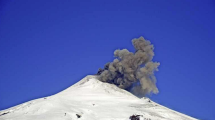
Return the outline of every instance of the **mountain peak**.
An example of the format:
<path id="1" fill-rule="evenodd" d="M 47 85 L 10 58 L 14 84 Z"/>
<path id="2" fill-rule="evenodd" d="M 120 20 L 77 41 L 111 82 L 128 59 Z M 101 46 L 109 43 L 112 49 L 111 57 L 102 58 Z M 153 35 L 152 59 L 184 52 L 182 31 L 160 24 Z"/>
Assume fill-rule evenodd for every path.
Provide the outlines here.
<path id="1" fill-rule="evenodd" d="M 193 118 L 169 109 L 158 104 L 154 102 L 147 98 L 140 99 L 135 96 L 129 92 L 125 90 L 121 89 L 116 86 L 112 84 L 102 82 L 98 80 L 97 76 L 89 75 L 84 78 L 72 86 L 61 92 L 57 94 L 51 96 L 30 101 L 14 107 L 10 108 L 6 110 L 0 111 L 0 120 L 13 120 L 11 119 L 21 120 L 25 119 L 32 120 L 42 120 L 40 119 L 49 120 L 128 120 L 131 115 L 135 114 L 142 115 L 141 119 L 162 120 L 168 120 L 172 119 L 177 120 L 196 120 Z"/>
<path id="2" fill-rule="evenodd" d="M 73 95 L 72 99 L 74 99 L 74 97 L 78 97 L 83 96 L 85 97 L 81 99 L 98 99 L 98 97 L 96 96 L 105 97 L 112 97 L 113 100 L 115 96 L 116 97 L 125 97 L 126 99 L 130 98 L 131 99 L 138 99 L 136 100 L 140 99 L 138 98 L 129 92 L 123 89 L 118 88 L 118 87 L 113 84 L 105 83 L 100 81 L 97 76 L 93 75 L 89 75 L 87 76 L 72 86 L 63 91 L 57 94 L 59 95 L 56 96 L 67 97 L 64 99 L 68 99 L 71 95 L 71 94 Z M 93 94 L 97 95 L 95 96 L 97 97 L 93 97 Z M 90 95 L 92 96 L 88 97 L 86 97 Z"/>

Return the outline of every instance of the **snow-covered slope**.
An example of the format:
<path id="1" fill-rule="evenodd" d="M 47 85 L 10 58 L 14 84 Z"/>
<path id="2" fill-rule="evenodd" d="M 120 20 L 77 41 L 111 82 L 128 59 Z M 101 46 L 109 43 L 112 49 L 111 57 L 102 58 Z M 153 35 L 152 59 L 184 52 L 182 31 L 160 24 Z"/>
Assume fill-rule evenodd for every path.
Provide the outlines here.
<path id="1" fill-rule="evenodd" d="M 33 100 L 11 108 L 1 111 L 0 112 L 0 120 L 129 120 L 129 116 L 135 114 L 142 115 L 141 119 L 144 120 L 197 120 L 193 118 L 175 111 L 171 110 L 156 103 L 147 98 L 140 99 L 128 92 L 119 88 L 114 85 L 106 83 L 101 82 L 95 78 L 97 76 L 87 76 L 80 81 L 74 85 L 63 91 L 59 93 L 49 97 Z"/>

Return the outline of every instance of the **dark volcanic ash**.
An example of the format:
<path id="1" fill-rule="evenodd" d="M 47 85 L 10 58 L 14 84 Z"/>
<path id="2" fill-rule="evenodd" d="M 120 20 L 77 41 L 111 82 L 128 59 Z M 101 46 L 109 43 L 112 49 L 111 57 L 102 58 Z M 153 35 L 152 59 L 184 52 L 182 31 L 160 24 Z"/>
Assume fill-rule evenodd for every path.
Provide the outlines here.
<path id="1" fill-rule="evenodd" d="M 144 96 L 151 93 L 158 93 L 158 90 L 156 86 L 156 77 L 154 76 L 154 72 L 158 70 L 158 66 L 161 64 L 158 62 L 152 62 L 152 61 L 154 54 L 154 48 L 150 41 L 146 40 L 142 37 L 139 38 L 136 38 L 132 40 L 133 45 L 135 49 L 135 53 L 129 52 L 127 49 L 117 50 L 114 51 L 114 55 L 116 58 L 111 63 L 107 63 L 103 69 L 100 68 L 97 74 L 98 76 L 99 74 L 99 79 L 100 81 L 109 83 L 114 84 L 123 89 L 129 90 L 133 93 L 138 96 Z"/>

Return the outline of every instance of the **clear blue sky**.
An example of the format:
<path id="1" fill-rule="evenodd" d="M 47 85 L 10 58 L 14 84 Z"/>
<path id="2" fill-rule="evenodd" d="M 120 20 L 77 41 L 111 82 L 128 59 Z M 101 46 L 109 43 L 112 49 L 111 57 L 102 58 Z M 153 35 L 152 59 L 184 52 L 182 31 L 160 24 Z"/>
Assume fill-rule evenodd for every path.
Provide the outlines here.
<path id="1" fill-rule="evenodd" d="M 156 74 L 160 93 L 157 95 L 152 95 L 151 99 L 170 108 L 197 118 L 207 120 L 215 120 L 215 75 L 214 71 L 215 65 L 215 0 L 153 0 L 124 0 L 120 1 L 112 0 L 83 1 L 61 0 L 1 0 L 0 3 L 0 110 L 37 98 L 54 94 L 68 87 L 87 75 L 96 73 L 98 68 L 103 66 L 106 62 L 113 60 L 113 50 L 125 48 L 133 50 L 131 39 L 142 36 L 151 41 L 155 47 L 155 54 L 154 61 L 158 61 L 161 63 L 159 70 Z"/>

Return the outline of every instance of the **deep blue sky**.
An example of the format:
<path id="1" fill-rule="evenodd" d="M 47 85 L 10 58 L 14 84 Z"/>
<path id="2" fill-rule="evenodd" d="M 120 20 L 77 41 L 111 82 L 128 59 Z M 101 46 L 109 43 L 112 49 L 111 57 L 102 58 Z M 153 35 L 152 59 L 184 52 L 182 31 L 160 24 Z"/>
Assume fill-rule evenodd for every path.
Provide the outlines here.
<path id="1" fill-rule="evenodd" d="M 18 0 L 1 0 L 0 3 L 0 110 L 34 99 L 54 94 L 68 87 L 87 75 L 96 73 L 98 68 L 103 66 L 106 62 L 113 60 L 113 50 L 120 48 L 126 48 L 130 50 L 134 50 L 130 40 L 142 36 L 151 41 L 155 47 L 155 54 L 154 61 L 158 61 L 161 63 L 159 70 L 156 74 L 160 93 L 151 97 L 155 101 L 170 108 L 200 119 L 211 120 L 215 120 L 215 93 L 215 69 L 215 2 L 211 0 L 167 0 L 163 1 L 159 0 L 148 0 L 112 1 L 108 0 L 104 1 L 99 0 L 95 1 L 91 1 L 87 0 L 83 1 L 61 0 Z"/>

